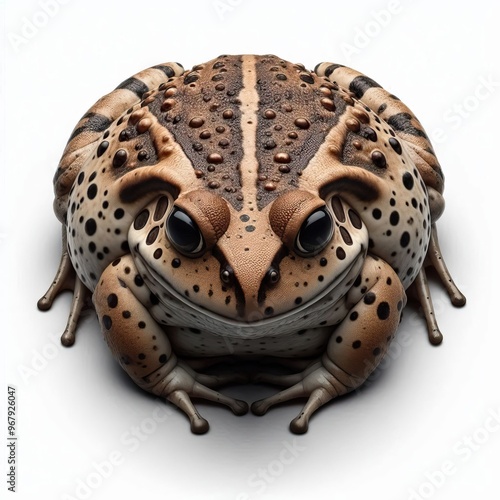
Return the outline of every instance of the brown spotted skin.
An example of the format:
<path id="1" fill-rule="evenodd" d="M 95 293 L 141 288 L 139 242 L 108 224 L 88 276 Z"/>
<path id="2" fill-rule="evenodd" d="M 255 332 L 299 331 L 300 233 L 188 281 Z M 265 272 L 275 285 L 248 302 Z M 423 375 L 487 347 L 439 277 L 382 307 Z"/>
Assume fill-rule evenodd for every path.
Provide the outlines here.
<path id="1" fill-rule="evenodd" d="M 206 387 L 242 379 L 249 374 L 207 375 L 195 372 L 188 363 L 202 365 L 229 358 L 311 360 L 303 373 L 281 376 L 254 373 L 250 378 L 284 385 L 286 390 L 251 406 L 260 415 L 274 404 L 296 397 L 309 397 L 302 413 L 290 424 L 293 432 L 306 432 L 310 415 L 324 402 L 359 387 L 379 363 L 396 332 L 410 285 L 428 315 L 430 338 L 436 343 L 440 339 L 426 287 L 425 265 L 433 263 L 457 306 L 465 300 L 453 283 L 440 256 L 434 224 L 443 209 L 443 175 L 422 125 L 406 106 L 366 76 L 337 64 L 321 63 L 314 72 L 273 56 L 223 56 L 185 71 L 175 63 L 157 65 L 126 80 L 87 112 L 73 131 L 55 176 L 56 214 L 64 222 L 67 245 L 56 281 L 38 305 L 46 310 L 74 273 L 75 290 L 89 289 L 105 337 L 116 359 L 138 385 L 173 402 L 188 414 L 193 432 L 204 432 L 209 428 L 189 399 L 197 396 L 226 404 L 237 414 L 245 413 L 247 405 Z M 68 326 L 72 337 L 82 302 L 75 298 Z"/>

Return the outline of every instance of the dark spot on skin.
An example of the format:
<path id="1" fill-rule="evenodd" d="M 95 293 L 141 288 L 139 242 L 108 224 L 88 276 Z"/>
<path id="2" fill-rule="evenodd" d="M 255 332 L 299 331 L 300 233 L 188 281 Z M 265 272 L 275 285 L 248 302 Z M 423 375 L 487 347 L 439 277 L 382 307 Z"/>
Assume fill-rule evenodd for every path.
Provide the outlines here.
<path id="1" fill-rule="evenodd" d="M 112 321 L 111 319 L 108 315 L 104 315 L 102 318 L 102 322 L 104 327 L 108 330 L 111 329 L 112 325 Z"/>
<path id="2" fill-rule="evenodd" d="M 144 285 L 144 281 L 142 277 L 140 275 L 136 275 L 134 279 L 134 282 L 136 286 L 140 287 Z"/>
<path id="3" fill-rule="evenodd" d="M 339 260 L 342 260 L 346 258 L 346 254 L 345 250 L 341 247 L 337 247 L 336 251 L 336 255 Z"/>
<path id="4" fill-rule="evenodd" d="M 177 258 L 174 258 L 171 263 L 172 267 L 175 268 L 179 268 L 181 265 L 181 260 Z"/>
<path id="5" fill-rule="evenodd" d="M 396 226 L 398 224 L 399 220 L 400 219 L 399 214 L 397 211 L 393 211 L 390 216 L 390 222 L 392 226 Z"/>
<path id="6" fill-rule="evenodd" d="M 146 239 L 146 244 L 148 245 L 152 245 L 156 240 L 158 236 L 159 232 L 159 226 L 154 226 L 150 231 Z"/>
<path id="7" fill-rule="evenodd" d="M 162 354 L 159 358 L 159 362 L 163 364 L 167 362 L 167 356 L 166 354 Z"/>
<path id="8" fill-rule="evenodd" d="M 374 356 L 378 356 L 380 354 L 381 350 L 381 349 L 377 347 L 378 348 L 375 348 L 372 352 Z"/>
<path id="9" fill-rule="evenodd" d="M 353 349 L 357 349 L 361 347 L 361 341 L 359 340 L 357 340 L 352 343 L 352 345 Z"/>
<path id="10" fill-rule="evenodd" d="M 361 229 L 362 227 L 362 223 L 361 219 L 357 213 L 353 210 L 351 209 L 350 208 L 348 212 L 349 218 L 353 226 L 357 229 Z"/>
<path id="11" fill-rule="evenodd" d="M 114 211 L 114 215 L 115 219 L 119 220 L 119 219 L 123 218 L 123 217 L 125 213 L 123 209 L 119 208 Z"/>
<path id="12" fill-rule="evenodd" d="M 138 323 L 138 327 L 141 329 L 145 329 L 146 325 L 147 324 L 143 321 L 141 321 Z"/>
<path id="13" fill-rule="evenodd" d="M 161 248 L 157 248 L 153 254 L 153 257 L 157 260 L 161 258 L 163 252 Z"/>
<path id="14" fill-rule="evenodd" d="M 376 299 L 376 297 L 375 293 L 371 292 L 369 292 L 365 294 L 364 299 L 363 299 L 365 304 L 370 305 L 374 303 Z"/>
<path id="15" fill-rule="evenodd" d="M 143 229 L 145 226 L 149 218 L 149 212 L 147 209 L 143 209 L 138 215 L 135 219 L 134 222 L 134 229 L 139 230 Z"/>
<path id="16" fill-rule="evenodd" d="M 375 166 L 379 168 L 386 168 L 387 166 L 385 155 L 382 152 L 378 151 L 373 151 L 371 155 L 371 158 Z"/>
<path id="17" fill-rule="evenodd" d="M 128 319 L 132 316 L 131 315 L 130 311 L 126 310 L 122 312 L 122 317 L 126 319 Z"/>
<path id="18" fill-rule="evenodd" d="M 392 137 L 390 138 L 389 139 L 389 143 L 393 150 L 398 154 L 402 154 L 402 150 L 401 145 L 398 140 Z"/>
<path id="19" fill-rule="evenodd" d="M 91 236 L 95 233 L 97 229 L 97 225 L 95 220 L 91 218 L 87 220 L 85 224 L 85 231 L 87 235 Z"/>
<path id="20" fill-rule="evenodd" d="M 322 257 L 320 260 L 320 265 L 321 267 L 325 267 L 328 263 L 328 260 L 326 258 Z"/>
<path id="21" fill-rule="evenodd" d="M 113 163 L 112 163 L 114 168 L 118 168 L 124 165 L 127 160 L 128 156 L 127 150 L 123 149 L 119 149 L 115 154 L 113 158 Z"/>
<path id="22" fill-rule="evenodd" d="M 355 321 L 358 317 L 359 316 L 358 312 L 354 311 L 355 312 L 352 312 L 350 316 L 349 315 L 349 319 L 352 321 Z"/>
<path id="23" fill-rule="evenodd" d="M 245 230 L 248 232 L 253 232 L 255 230 L 255 226 L 251 225 L 249 225 L 245 227 Z"/>
<path id="24" fill-rule="evenodd" d="M 339 222 L 345 222 L 345 214 L 343 208 L 342 203 L 339 197 L 338 196 L 334 196 L 331 201 L 332 208 L 335 215 Z"/>
<path id="25" fill-rule="evenodd" d="M 163 197 L 160 197 L 156 206 L 155 211 L 153 217 L 153 221 L 157 221 L 161 220 L 164 215 L 165 214 L 169 204 L 168 199 L 166 196 L 161 196 Z"/>
<path id="26" fill-rule="evenodd" d="M 96 197 L 98 189 L 96 184 L 92 184 L 88 187 L 87 192 L 87 196 L 89 199 L 93 199 Z"/>
<path id="27" fill-rule="evenodd" d="M 410 235 L 409 233 L 405 231 L 402 235 L 400 241 L 400 243 L 403 248 L 407 247 L 410 241 Z"/>
<path id="28" fill-rule="evenodd" d="M 353 241 L 350 234 L 347 229 L 346 230 L 344 226 L 340 226 L 340 232 L 342 237 L 344 241 L 347 245 L 352 245 L 353 243 Z"/>
<path id="29" fill-rule="evenodd" d="M 335 340 L 336 340 L 336 343 L 341 343 L 343 339 L 342 338 L 341 336 L 337 336 Z"/>
<path id="30" fill-rule="evenodd" d="M 383 301 L 378 305 L 377 310 L 377 315 L 380 320 L 386 320 L 390 315 L 390 307 L 388 303 L 389 302 Z"/>
<path id="31" fill-rule="evenodd" d="M 115 308 L 118 304 L 118 298 L 116 294 L 112 293 L 107 298 L 107 302 L 109 307 L 111 308 Z"/>
<path id="32" fill-rule="evenodd" d="M 109 147 L 109 142 L 107 141 L 102 141 L 99 145 L 97 151 L 97 157 L 101 157 Z"/>
<path id="33" fill-rule="evenodd" d="M 406 188 L 406 189 L 410 190 L 413 188 L 414 184 L 414 179 L 411 173 L 407 172 L 403 175 L 402 180 L 403 180 L 403 184 Z"/>
<path id="34" fill-rule="evenodd" d="M 381 210 L 377 208 L 374 208 L 372 212 L 373 217 L 378 220 L 381 218 L 382 214 Z"/>

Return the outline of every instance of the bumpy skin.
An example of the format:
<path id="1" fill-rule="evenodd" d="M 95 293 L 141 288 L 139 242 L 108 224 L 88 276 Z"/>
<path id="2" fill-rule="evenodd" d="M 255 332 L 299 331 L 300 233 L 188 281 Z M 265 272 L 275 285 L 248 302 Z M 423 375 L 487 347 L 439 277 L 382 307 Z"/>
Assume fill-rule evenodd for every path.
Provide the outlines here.
<path id="1" fill-rule="evenodd" d="M 189 399 L 196 396 L 228 405 L 237 415 L 247 411 L 247 405 L 208 388 L 233 381 L 251 380 L 284 385 L 284 391 L 252 405 L 253 413 L 262 414 L 272 405 L 295 397 L 309 398 L 303 410 L 291 424 L 292 432 L 306 432 L 311 414 L 328 400 L 358 388 L 382 359 L 397 330 L 408 288 L 423 306 L 431 341 L 438 344 L 442 338 L 435 321 L 424 268 L 433 264 L 456 306 L 466 302 L 446 270 L 438 245 L 435 222 L 444 209 L 442 173 L 427 136 L 410 109 L 368 77 L 340 65 L 322 63 L 312 72 L 273 56 L 222 56 L 187 71 L 171 62 L 138 73 L 95 104 L 78 123 L 69 140 L 55 177 L 55 212 L 63 224 L 63 258 L 54 282 L 38 306 L 47 310 L 60 290 L 74 288 L 74 301 L 62 343 L 72 345 L 79 314 L 90 292 L 105 338 L 115 358 L 139 386 L 176 404 L 188 414 L 193 432 L 204 433 L 209 427 Z M 217 368 L 219 362 L 242 359 L 305 367 L 298 374 L 268 375 L 255 365 L 252 373 Z M 211 375 L 201 372 L 212 364 Z"/>

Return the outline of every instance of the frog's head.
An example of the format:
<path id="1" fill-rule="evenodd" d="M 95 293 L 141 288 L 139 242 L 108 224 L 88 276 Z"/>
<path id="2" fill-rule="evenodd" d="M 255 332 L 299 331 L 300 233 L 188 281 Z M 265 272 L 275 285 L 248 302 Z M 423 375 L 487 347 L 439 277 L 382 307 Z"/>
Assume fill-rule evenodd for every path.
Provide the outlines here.
<path id="1" fill-rule="evenodd" d="M 346 293 L 359 272 L 368 244 L 368 233 L 359 216 L 339 197 L 333 194 L 323 197 L 305 190 L 297 189 L 284 192 L 267 205 L 259 209 L 254 205 L 236 209 L 222 197 L 205 189 L 198 189 L 178 196 L 163 194 L 154 200 L 136 216 L 129 232 L 129 244 L 139 270 L 146 280 L 152 281 L 161 301 L 169 302 L 175 297 L 186 305 L 211 315 L 241 322 L 253 323 L 297 311 L 306 311 L 309 305 L 328 296 L 328 300 L 336 300 Z"/>

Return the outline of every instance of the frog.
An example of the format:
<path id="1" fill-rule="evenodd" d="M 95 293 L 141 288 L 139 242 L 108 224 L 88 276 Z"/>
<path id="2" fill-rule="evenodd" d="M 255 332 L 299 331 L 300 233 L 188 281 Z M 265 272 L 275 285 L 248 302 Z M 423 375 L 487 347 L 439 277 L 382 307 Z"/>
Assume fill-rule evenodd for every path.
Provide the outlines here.
<path id="1" fill-rule="evenodd" d="M 310 70 L 275 55 L 223 55 L 187 70 L 177 62 L 162 63 L 135 74 L 96 102 L 82 117 L 71 133 L 54 176 L 54 213 L 62 225 L 62 253 L 56 276 L 37 307 L 46 311 L 64 290 L 74 294 L 61 344 L 72 346 L 82 310 L 92 306 L 111 354 L 138 387 L 178 407 L 188 417 L 192 433 L 204 434 L 210 427 L 193 402 L 193 398 L 227 405 L 236 415 L 264 415 L 271 407 L 296 398 L 306 402 L 288 427 L 296 435 L 307 432 L 311 415 L 328 402 L 360 388 L 383 359 L 396 335 L 407 301 L 416 300 L 424 315 L 431 344 L 440 345 L 443 337 L 436 320 L 426 271 L 432 267 L 455 307 L 464 306 L 465 298 L 448 271 L 439 245 L 436 222 L 444 211 L 444 176 L 427 133 L 415 115 L 403 102 L 365 74 L 340 64 L 324 62 Z M 218 391 L 222 385 L 243 383 L 269 384 L 282 390 L 250 404 Z"/>

